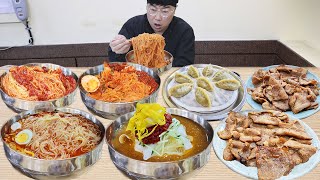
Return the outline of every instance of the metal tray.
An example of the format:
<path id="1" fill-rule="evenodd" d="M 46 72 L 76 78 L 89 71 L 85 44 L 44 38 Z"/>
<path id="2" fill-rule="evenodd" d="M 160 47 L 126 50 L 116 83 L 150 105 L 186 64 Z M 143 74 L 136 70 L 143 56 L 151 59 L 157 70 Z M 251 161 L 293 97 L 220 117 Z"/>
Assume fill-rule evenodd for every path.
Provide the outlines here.
<path id="1" fill-rule="evenodd" d="M 197 112 L 193 112 L 202 117 L 206 120 L 221 120 L 227 117 L 228 113 L 231 111 L 236 111 L 236 112 L 241 110 L 245 103 L 246 97 L 245 88 L 246 90 L 245 84 L 237 74 L 233 72 L 229 73 L 237 80 L 241 83 L 241 87 L 238 90 L 238 97 L 234 103 L 230 106 L 227 108 L 222 110 L 222 111 L 203 113 Z M 168 94 L 167 89 L 168 84 L 173 80 L 176 72 L 188 68 L 188 66 L 185 66 L 175 71 L 170 75 L 169 75 L 165 81 L 162 91 L 163 98 L 166 103 L 169 107 L 178 107 L 184 109 L 186 109 L 185 108 L 178 106 L 172 101 Z M 194 67 L 199 68 L 203 68 L 207 66 L 209 64 L 193 64 Z M 212 65 L 214 68 L 218 69 L 222 69 L 224 68 L 216 65 Z"/>

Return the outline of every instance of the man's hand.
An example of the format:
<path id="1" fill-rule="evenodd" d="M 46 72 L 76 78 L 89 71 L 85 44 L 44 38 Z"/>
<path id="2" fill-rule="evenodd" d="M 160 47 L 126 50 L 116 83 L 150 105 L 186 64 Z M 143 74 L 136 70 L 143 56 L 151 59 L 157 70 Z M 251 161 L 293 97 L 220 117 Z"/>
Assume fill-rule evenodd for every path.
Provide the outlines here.
<path id="1" fill-rule="evenodd" d="M 128 40 L 127 40 L 125 36 L 118 34 L 120 35 L 118 35 L 110 42 L 110 46 L 113 52 L 115 52 L 117 54 L 123 54 L 127 53 L 130 49 L 131 45 L 131 42 Z"/>

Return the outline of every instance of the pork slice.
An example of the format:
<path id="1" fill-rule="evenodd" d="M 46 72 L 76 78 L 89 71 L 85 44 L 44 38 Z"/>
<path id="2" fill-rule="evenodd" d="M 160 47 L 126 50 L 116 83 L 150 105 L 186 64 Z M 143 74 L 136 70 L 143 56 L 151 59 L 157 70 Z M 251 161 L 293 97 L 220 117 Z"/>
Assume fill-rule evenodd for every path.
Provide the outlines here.
<path id="1" fill-rule="evenodd" d="M 287 100 L 284 100 L 272 101 L 272 105 L 276 107 L 276 108 L 281 110 L 282 111 L 286 111 L 290 109 L 289 102 L 288 98 Z"/>
<path id="2" fill-rule="evenodd" d="M 248 159 L 246 166 L 252 167 L 256 167 L 256 159 L 254 158 L 249 160 Z"/>
<path id="3" fill-rule="evenodd" d="M 222 139 L 226 140 L 232 138 L 232 131 L 235 129 L 236 125 L 236 121 L 233 115 L 231 114 L 235 112 L 230 112 L 226 120 L 226 126 L 224 130 L 217 132 L 218 136 Z"/>
<path id="4" fill-rule="evenodd" d="M 273 86 L 268 86 L 265 90 L 265 95 L 269 101 L 280 100 L 285 100 L 289 98 L 286 92 L 282 86 L 278 85 L 271 85 Z"/>
<path id="5" fill-rule="evenodd" d="M 306 109 L 306 110 L 313 109 L 317 109 L 319 105 L 318 102 L 312 102 L 310 106 L 307 108 Z"/>
<path id="6" fill-rule="evenodd" d="M 307 140 L 311 140 L 312 139 L 306 132 L 297 130 L 295 129 L 279 128 L 275 131 L 276 136 L 277 135 L 284 136 L 289 136 L 299 139 Z"/>
<path id="7" fill-rule="evenodd" d="M 277 71 L 281 72 L 285 72 L 290 73 L 292 70 L 292 68 L 283 64 L 282 64 L 277 67 L 276 68 Z"/>
<path id="8" fill-rule="evenodd" d="M 238 118 L 237 121 L 237 127 L 248 128 L 252 122 L 252 120 L 247 117 L 242 117 L 244 118 Z"/>
<path id="9" fill-rule="evenodd" d="M 298 77 L 303 76 L 301 77 L 306 77 L 307 71 L 307 69 L 299 67 L 300 68 L 292 68 L 285 65 L 281 65 L 276 68 L 281 74 L 284 74 L 284 76 L 294 77 Z"/>
<path id="10" fill-rule="evenodd" d="M 281 148 L 274 147 L 260 146 L 256 154 L 256 163 L 258 170 L 258 178 L 260 179 L 267 180 L 276 179 L 286 175 L 290 173 L 290 172 L 293 168 L 295 164 L 288 152 L 288 150 Z"/>
<path id="11" fill-rule="evenodd" d="M 273 105 L 267 101 L 266 101 L 262 103 L 262 108 L 266 110 L 274 110 L 278 111 L 280 110 Z"/>
<path id="12" fill-rule="evenodd" d="M 248 93 L 249 92 L 250 92 L 249 95 L 251 92 L 251 96 L 253 100 L 259 103 L 263 103 L 263 102 L 267 101 L 265 96 L 263 92 L 263 87 L 260 86 L 260 87 L 253 89 L 249 89 Z"/>
<path id="13" fill-rule="evenodd" d="M 290 97 L 289 101 L 289 105 L 293 113 L 298 113 L 304 109 L 308 108 L 311 104 L 311 103 L 307 98 L 307 94 L 305 93 L 294 93 L 294 95 Z"/>
<path id="14" fill-rule="evenodd" d="M 224 150 L 223 155 L 223 159 L 227 161 L 230 161 L 234 159 L 234 157 L 232 153 L 231 152 L 231 144 L 229 143 L 233 140 L 229 140 L 228 142 L 227 140 L 227 144 L 225 149 Z"/>
<path id="15" fill-rule="evenodd" d="M 317 87 L 319 86 L 306 86 L 306 88 L 309 88 L 317 97 L 319 94 L 319 92 L 320 88 Z"/>
<path id="16" fill-rule="evenodd" d="M 248 135 L 243 134 L 245 133 L 240 133 L 240 137 L 239 140 L 243 142 L 256 142 L 261 140 L 261 137 L 260 136 Z"/>
<path id="17" fill-rule="evenodd" d="M 293 160 L 296 166 L 297 165 L 302 163 L 302 160 L 298 152 L 292 149 L 289 149 L 289 153 Z"/>
<path id="18" fill-rule="evenodd" d="M 299 84 L 303 86 L 313 85 L 317 85 L 319 83 L 314 79 L 309 80 L 301 77 L 299 77 Z"/>
<path id="19" fill-rule="evenodd" d="M 316 153 L 317 149 L 317 148 L 311 145 L 303 144 L 299 142 L 293 140 L 289 140 L 283 145 L 285 146 L 293 149 L 297 151 L 301 158 L 303 163 L 308 161 L 311 156 Z"/>
<path id="20" fill-rule="evenodd" d="M 279 111 L 269 111 L 273 114 L 271 115 L 278 118 L 282 121 L 285 122 L 289 122 L 289 118 L 288 115 L 283 112 Z"/>
<path id="21" fill-rule="evenodd" d="M 299 67 L 299 68 L 294 69 L 292 74 L 297 77 L 301 77 L 305 78 L 307 74 L 308 70 L 304 68 Z"/>
<path id="22" fill-rule="evenodd" d="M 252 81 L 253 85 L 258 86 L 262 83 L 263 79 L 263 76 L 267 73 L 261 69 L 257 70 L 259 71 L 254 72 L 252 79 Z"/>
<path id="23" fill-rule="evenodd" d="M 276 85 L 280 85 L 281 83 L 282 82 L 278 79 L 276 79 L 276 77 L 269 74 L 270 75 L 265 75 L 263 78 L 263 85 L 267 85 L 269 86 Z"/>
<path id="24" fill-rule="evenodd" d="M 289 78 L 285 80 L 286 83 L 291 85 L 298 86 L 300 85 L 299 82 L 292 78 Z"/>
<path id="25" fill-rule="evenodd" d="M 298 131 L 304 131 L 304 127 L 300 124 L 298 120 L 292 120 L 286 123 L 279 123 L 279 127 L 281 128 L 294 129 Z"/>
<path id="26" fill-rule="evenodd" d="M 288 95 L 292 95 L 295 91 L 296 86 L 291 84 L 286 84 L 284 88 L 285 90 Z"/>
<path id="27" fill-rule="evenodd" d="M 272 116 L 272 113 L 268 112 L 262 112 L 258 114 L 254 113 L 248 113 L 248 116 L 252 119 L 254 123 L 260 124 L 271 125 L 278 125 L 281 120 L 279 118 L 275 117 Z"/>

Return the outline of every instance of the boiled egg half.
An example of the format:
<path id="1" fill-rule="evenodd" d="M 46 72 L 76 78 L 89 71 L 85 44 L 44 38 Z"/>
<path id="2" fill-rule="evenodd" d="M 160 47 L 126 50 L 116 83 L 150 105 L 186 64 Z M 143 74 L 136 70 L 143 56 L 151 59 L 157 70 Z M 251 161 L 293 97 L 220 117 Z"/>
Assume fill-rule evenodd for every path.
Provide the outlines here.
<path id="1" fill-rule="evenodd" d="M 98 89 L 100 85 L 100 81 L 99 80 L 96 76 L 90 75 L 85 75 L 87 76 L 82 77 L 81 82 L 82 87 L 88 92 L 94 92 Z"/>
<path id="2" fill-rule="evenodd" d="M 15 138 L 15 142 L 18 144 L 23 145 L 27 144 L 31 141 L 33 134 L 34 133 L 30 130 L 28 129 L 24 129 L 26 130 L 23 130 L 16 135 Z"/>

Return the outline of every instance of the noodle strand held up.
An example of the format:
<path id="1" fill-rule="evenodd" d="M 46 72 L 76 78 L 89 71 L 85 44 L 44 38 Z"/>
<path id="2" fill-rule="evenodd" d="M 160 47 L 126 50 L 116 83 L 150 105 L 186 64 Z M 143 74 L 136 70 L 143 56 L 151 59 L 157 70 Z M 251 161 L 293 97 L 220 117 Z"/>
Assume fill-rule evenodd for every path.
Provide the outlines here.
<path id="1" fill-rule="evenodd" d="M 163 36 L 158 34 L 152 34 L 144 33 L 132 38 L 131 40 L 134 52 L 134 58 L 133 62 L 139 64 L 152 68 L 159 68 L 164 66 L 168 64 L 168 63 L 165 59 L 164 46 L 165 48 L 165 41 Z"/>

